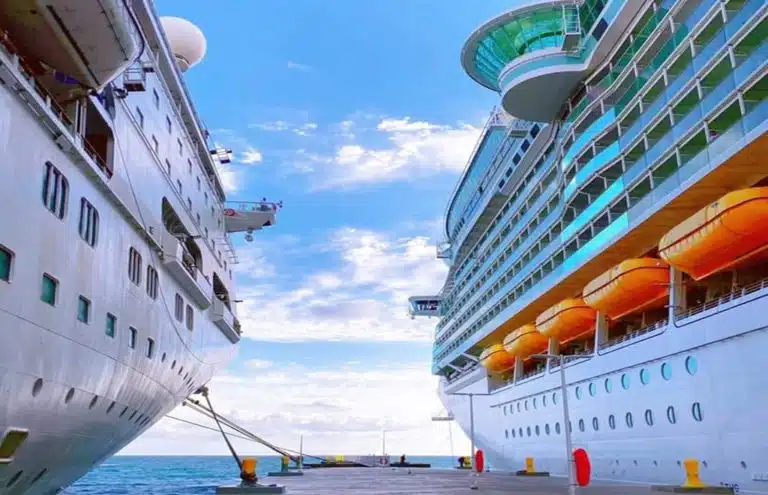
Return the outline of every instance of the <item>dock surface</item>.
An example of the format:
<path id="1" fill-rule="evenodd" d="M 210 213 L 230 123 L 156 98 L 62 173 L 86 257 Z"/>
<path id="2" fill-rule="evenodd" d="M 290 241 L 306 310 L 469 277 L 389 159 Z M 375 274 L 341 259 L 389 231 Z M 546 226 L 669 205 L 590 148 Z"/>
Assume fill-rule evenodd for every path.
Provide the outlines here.
<path id="1" fill-rule="evenodd" d="M 478 490 L 469 489 L 473 479 L 470 473 L 464 470 L 436 469 L 411 469 L 410 475 L 407 468 L 346 468 L 342 469 L 306 469 L 303 476 L 291 478 L 267 477 L 260 478 L 260 483 L 285 485 L 287 495 L 423 495 L 469 495 L 473 494 L 498 495 L 508 495 L 512 493 L 516 495 L 563 495 L 567 493 L 567 479 L 552 477 L 517 477 L 514 473 L 498 472 L 482 473 L 478 478 Z M 591 486 L 579 489 L 579 495 L 625 495 L 650 494 L 650 486 L 627 485 L 604 482 L 595 482 Z"/>

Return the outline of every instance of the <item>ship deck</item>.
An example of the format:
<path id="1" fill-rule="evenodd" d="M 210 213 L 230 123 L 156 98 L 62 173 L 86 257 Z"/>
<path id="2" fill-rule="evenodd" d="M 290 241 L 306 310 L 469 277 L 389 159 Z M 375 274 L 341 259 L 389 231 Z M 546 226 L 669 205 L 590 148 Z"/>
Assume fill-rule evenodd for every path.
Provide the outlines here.
<path id="1" fill-rule="evenodd" d="M 291 477 L 262 477 L 259 483 L 283 485 L 286 489 L 285 493 L 289 495 L 342 495 L 351 494 L 388 495 L 422 494 L 427 495 L 455 495 L 481 493 L 491 495 L 507 495 L 511 493 L 522 495 L 533 494 L 542 495 L 567 493 L 567 479 L 555 477 L 520 477 L 508 472 L 491 472 L 483 473 L 477 478 L 478 490 L 469 489 L 474 479 L 470 472 L 453 469 L 417 469 L 397 468 L 380 469 L 376 468 L 346 468 L 342 469 L 306 469 L 303 476 Z M 594 482 L 588 487 L 578 489 L 579 495 L 630 495 L 650 493 L 651 489 L 648 485 L 630 485 L 611 482 Z"/>

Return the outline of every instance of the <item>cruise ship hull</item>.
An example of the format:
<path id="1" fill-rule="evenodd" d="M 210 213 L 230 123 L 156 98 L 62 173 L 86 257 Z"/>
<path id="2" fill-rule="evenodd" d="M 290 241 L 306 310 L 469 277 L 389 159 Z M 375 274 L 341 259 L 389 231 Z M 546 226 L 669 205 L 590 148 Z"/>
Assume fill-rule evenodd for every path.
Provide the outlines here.
<path id="1" fill-rule="evenodd" d="M 565 370 L 574 448 L 585 448 L 591 460 L 593 478 L 657 484 L 683 484 L 686 476 L 681 461 L 691 458 L 699 460 L 702 480 L 711 485 L 738 488 L 738 493 L 768 493 L 768 437 L 760 392 L 768 366 L 763 354 L 768 342 L 768 317 L 764 310 L 768 294 L 768 283 L 755 290 L 722 300 L 719 305 L 629 341 L 598 351 L 598 356 L 568 363 Z M 542 373 L 490 392 L 487 371 L 480 366 L 473 373 L 450 384 L 442 379 L 439 397 L 467 435 L 471 433 L 469 397 L 472 393 L 475 442 L 495 469 L 512 470 L 524 469 L 526 457 L 534 457 L 537 469 L 564 476 L 566 456 L 559 369 L 554 362 Z"/>

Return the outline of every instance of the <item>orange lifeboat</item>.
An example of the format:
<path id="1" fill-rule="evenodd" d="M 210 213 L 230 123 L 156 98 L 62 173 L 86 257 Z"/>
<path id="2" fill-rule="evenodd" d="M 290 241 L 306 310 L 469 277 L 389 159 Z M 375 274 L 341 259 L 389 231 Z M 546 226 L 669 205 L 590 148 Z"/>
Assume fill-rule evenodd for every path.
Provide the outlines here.
<path id="1" fill-rule="evenodd" d="M 666 261 L 654 258 L 639 258 L 626 260 L 615 266 L 590 282 L 584 289 L 584 301 L 590 306 L 596 309 L 612 319 L 616 319 L 631 313 L 655 307 L 664 307 L 668 296 L 669 272 L 669 266 Z"/>
<path id="2" fill-rule="evenodd" d="M 564 300 L 548 309 L 539 315 L 536 320 L 536 327 L 541 334 L 549 338 L 554 338 L 561 343 L 567 342 L 588 332 L 594 331 L 597 314 L 596 310 L 588 305 L 580 298 L 572 298 Z"/>
<path id="3" fill-rule="evenodd" d="M 702 209 L 674 228 L 661 239 L 659 246 L 660 256 L 696 280 L 754 259 L 768 252 L 768 186 L 734 191 Z"/>
<path id="4" fill-rule="evenodd" d="M 512 369 L 515 363 L 515 356 L 507 352 L 503 344 L 495 344 L 485 349 L 481 354 L 479 358 L 483 366 L 491 372 L 496 373 L 500 373 Z"/>
<path id="5" fill-rule="evenodd" d="M 509 354 L 523 358 L 525 358 L 535 353 L 545 351 L 548 346 L 548 339 L 537 330 L 534 324 L 529 324 L 521 327 L 507 335 L 504 339 L 503 343 L 504 347 Z"/>

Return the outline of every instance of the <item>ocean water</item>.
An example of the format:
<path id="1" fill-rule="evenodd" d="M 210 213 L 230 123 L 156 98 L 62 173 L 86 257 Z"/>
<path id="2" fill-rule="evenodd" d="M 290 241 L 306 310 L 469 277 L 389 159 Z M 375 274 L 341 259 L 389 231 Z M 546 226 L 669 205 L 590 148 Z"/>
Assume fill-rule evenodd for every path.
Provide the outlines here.
<path id="1" fill-rule="evenodd" d="M 239 473 L 233 457 L 228 456 L 116 456 L 106 461 L 62 493 L 69 495 L 116 495 L 121 494 L 176 495 L 215 494 L 215 486 L 239 482 Z M 453 468 L 457 463 L 456 458 L 448 456 L 407 456 L 409 462 L 430 463 L 433 468 Z M 280 470 L 280 456 L 257 456 L 259 477 L 265 476 L 267 472 Z M 306 462 L 319 462 L 309 458 Z M 399 460 L 392 456 L 393 461 Z"/>

